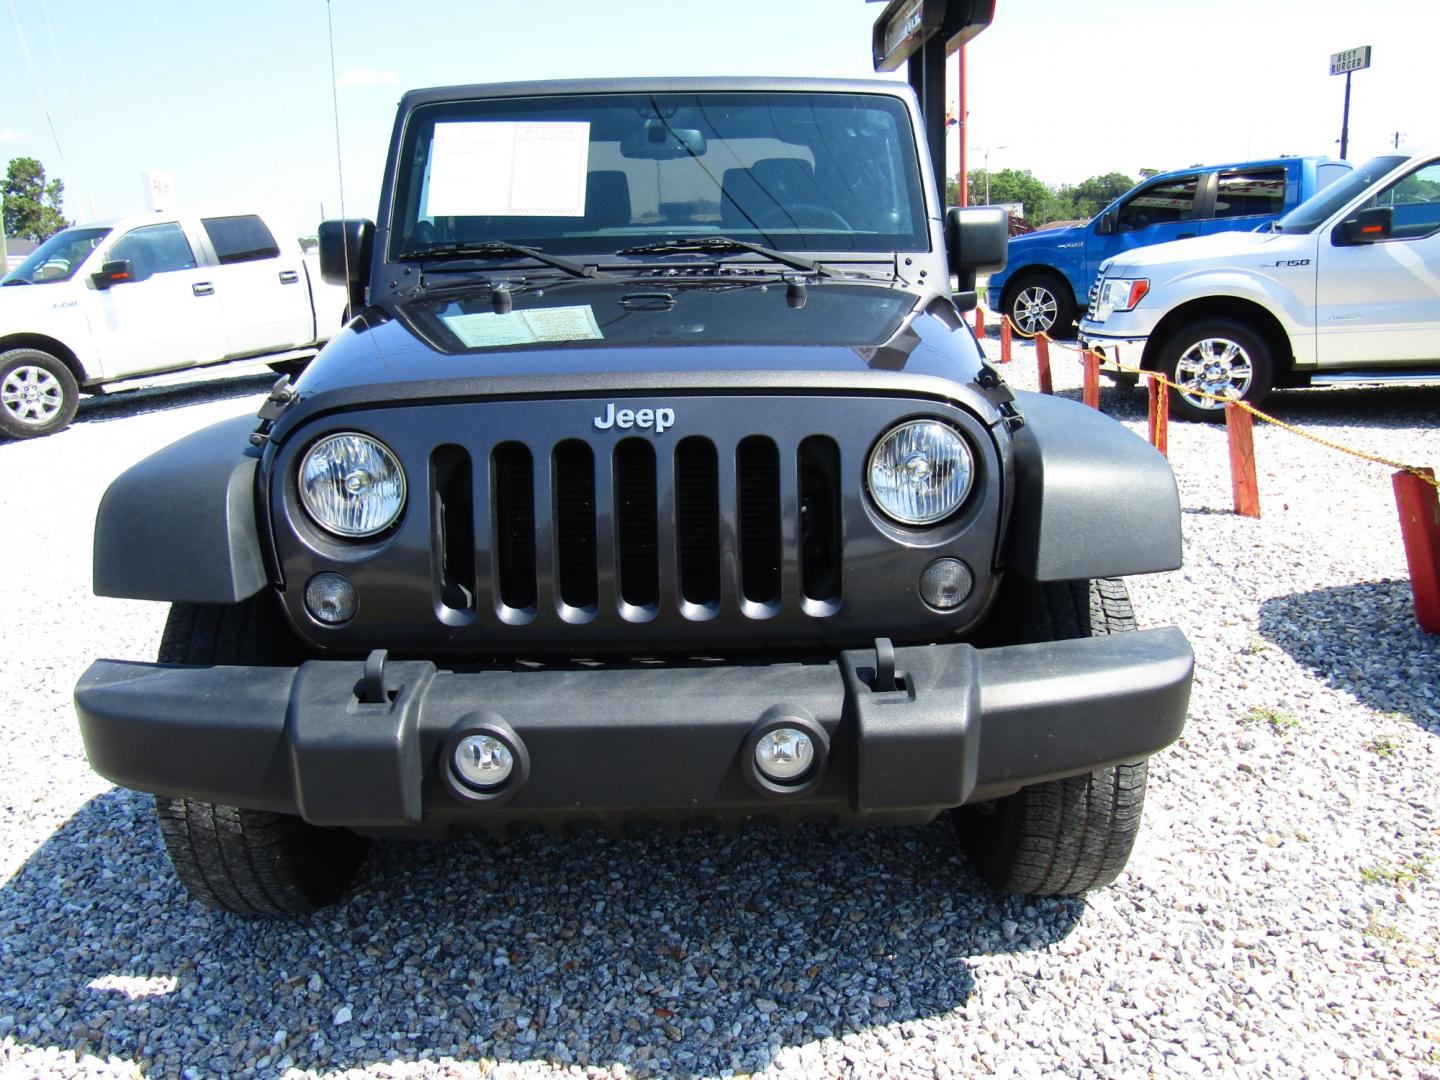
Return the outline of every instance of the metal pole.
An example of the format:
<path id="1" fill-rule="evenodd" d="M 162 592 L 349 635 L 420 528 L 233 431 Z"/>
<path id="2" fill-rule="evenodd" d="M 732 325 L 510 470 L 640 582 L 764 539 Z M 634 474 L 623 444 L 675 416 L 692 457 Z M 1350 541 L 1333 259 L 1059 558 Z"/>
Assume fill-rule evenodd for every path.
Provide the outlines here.
<path id="1" fill-rule="evenodd" d="M 1342 123 L 1342 132 L 1340 142 L 1340 160 L 1348 160 L 1348 117 L 1350 105 L 1351 83 L 1352 72 L 1347 71 L 1346 76 L 1344 105 Z"/>
<path id="2" fill-rule="evenodd" d="M 985 185 L 985 205 L 990 205 L 990 180 L 988 166 L 989 147 L 987 147 L 984 157 Z"/>
<path id="3" fill-rule="evenodd" d="M 966 64 L 965 44 L 958 48 L 958 114 L 957 118 L 959 145 L 959 172 L 958 183 L 959 205 L 964 208 L 969 205 L 968 192 L 967 142 L 968 136 L 967 121 Z"/>

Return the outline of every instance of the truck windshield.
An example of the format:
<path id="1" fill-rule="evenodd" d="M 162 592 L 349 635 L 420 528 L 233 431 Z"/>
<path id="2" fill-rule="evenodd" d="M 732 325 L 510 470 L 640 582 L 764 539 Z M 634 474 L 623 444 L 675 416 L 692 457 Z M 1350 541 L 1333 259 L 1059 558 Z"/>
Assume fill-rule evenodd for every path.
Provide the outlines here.
<path id="1" fill-rule="evenodd" d="M 902 101 L 886 94 L 793 92 L 642 93 L 510 98 L 420 106 L 407 122 L 393 207 L 390 258 L 419 254 L 432 247 L 499 241 L 536 247 L 552 254 L 602 254 L 666 241 L 722 236 L 787 250 L 878 252 L 929 250 L 925 200 L 908 111 Z"/>
<path id="2" fill-rule="evenodd" d="M 1383 155 L 1372 159 L 1326 187 L 1279 219 L 1275 224 L 1275 231 L 1294 233 L 1309 233 L 1325 222 L 1335 212 L 1359 194 L 1366 188 L 1406 160 L 1406 155 Z"/>
<path id="3" fill-rule="evenodd" d="M 90 252 L 109 232 L 109 228 L 69 228 L 52 235 L 38 247 L 13 271 L 0 280 L 0 285 L 45 284 L 69 280 Z"/>

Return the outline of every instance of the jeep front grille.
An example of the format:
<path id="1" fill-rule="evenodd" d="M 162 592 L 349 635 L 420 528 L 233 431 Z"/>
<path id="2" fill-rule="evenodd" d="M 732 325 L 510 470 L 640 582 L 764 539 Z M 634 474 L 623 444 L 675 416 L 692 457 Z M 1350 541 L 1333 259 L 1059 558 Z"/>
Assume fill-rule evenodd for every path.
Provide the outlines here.
<path id="1" fill-rule="evenodd" d="M 453 459 L 458 447 L 444 446 L 433 454 L 433 552 L 444 605 L 486 617 L 477 607 L 478 582 L 456 580 L 477 563 L 462 551 L 474 536 L 491 538 L 496 616 L 521 624 L 552 600 L 565 622 L 585 622 L 609 615 L 601 610 L 602 581 L 613 582 L 617 616 L 628 622 L 648 622 L 667 601 L 692 621 L 710 620 L 732 596 L 746 616 L 764 620 L 780 609 L 785 561 L 797 566 L 800 596 L 832 611 L 840 599 L 842 551 L 839 449 L 830 437 L 812 436 L 793 446 L 789 461 L 772 438 L 752 435 L 722 452 L 711 439 L 695 435 L 668 446 L 643 438 L 623 438 L 608 455 L 573 437 L 548 447 L 505 442 L 490 450 L 490 505 L 476 507 L 449 477 L 460 471 Z M 472 531 L 454 525 L 473 516 L 478 524 Z M 799 507 L 796 520 L 786 522 L 785 506 Z"/>

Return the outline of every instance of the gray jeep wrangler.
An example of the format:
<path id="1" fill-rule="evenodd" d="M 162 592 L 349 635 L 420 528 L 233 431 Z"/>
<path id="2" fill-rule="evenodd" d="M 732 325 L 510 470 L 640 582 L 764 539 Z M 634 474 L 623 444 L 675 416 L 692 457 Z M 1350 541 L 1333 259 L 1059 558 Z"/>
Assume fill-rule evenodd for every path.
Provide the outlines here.
<path id="1" fill-rule="evenodd" d="M 157 663 L 98 660 L 80 680 L 75 701 L 92 766 L 117 784 L 155 794 L 160 827 L 180 880 L 201 903 L 253 916 L 305 912 L 342 896 L 371 837 L 480 828 L 777 823 L 917 824 L 950 812 L 978 874 L 999 890 L 1070 895 L 1114 880 L 1138 830 L 1148 759 L 1182 731 L 1193 657 L 1177 628 L 1138 630 L 1119 577 L 1180 566 L 1179 500 L 1166 460 L 1116 423 L 1071 401 L 1012 391 L 985 359 L 960 313 L 973 305 L 975 270 L 1004 261 L 1004 212 L 943 210 L 914 94 L 903 84 L 867 81 L 711 79 L 529 83 L 411 91 L 398 108 L 377 221 L 326 222 L 321 231 L 323 273 L 351 290 L 353 318 L 293 385 L 282 378 L 259 413 L 195 433 L 122 474 L 101 502 L 95 540 L 96 593 L 172 603 Z"/>

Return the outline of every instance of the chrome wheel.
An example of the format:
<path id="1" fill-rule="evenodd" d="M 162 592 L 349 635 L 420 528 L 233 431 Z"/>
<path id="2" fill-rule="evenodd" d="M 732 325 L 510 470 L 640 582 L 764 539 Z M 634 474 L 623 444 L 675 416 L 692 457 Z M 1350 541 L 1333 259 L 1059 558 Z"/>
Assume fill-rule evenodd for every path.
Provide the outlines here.
<path id="1" fill-rule="evenodd" d="M 1023 334 L 1031 336 L 1041 332 L 1048 332 L 1054 327 L 1058 313 L 1058 302 L 1055 296 L 1049 289 L 1039 285 L 1032 285 L 1023 289 L 1016 295 L 1013 307 L 1015 325 Z"/>
<path id="2" fill-rule="evenodd" d="M 1180 396 L 1194 408 L 1211 411 L 1222 409 L 1227 402 L 1241 400 L 1251 388 L 1254 375 L 1254 366 L 1248 352 L 1237 342 L 1223 338 L 1206 338 L 1194 343 L 1182 353 L 1176 364 L 1175 379 Z"/>
<path id="3" fill-rule="evenodd" d="M 60 413 L 64 404 L 64 390 L 59 380 L 50 372 L 39 366 L 21 365 L 11 370 L 0 384 L 0 405 L 15 421 L 28 427 L 40 427 L 53 421 Z"/>

